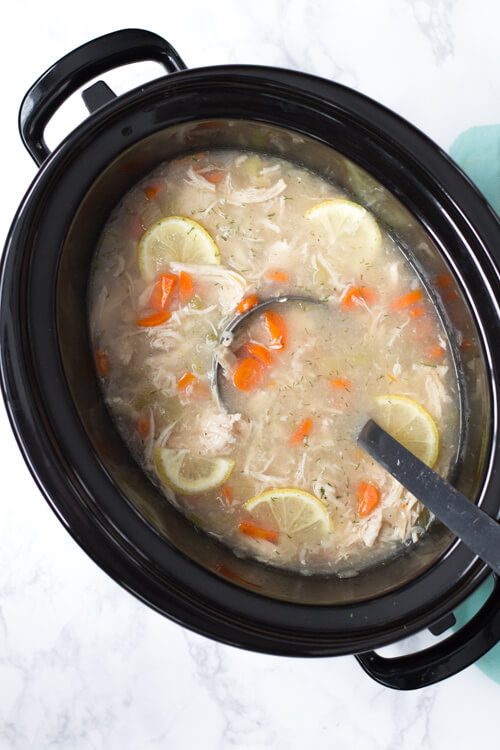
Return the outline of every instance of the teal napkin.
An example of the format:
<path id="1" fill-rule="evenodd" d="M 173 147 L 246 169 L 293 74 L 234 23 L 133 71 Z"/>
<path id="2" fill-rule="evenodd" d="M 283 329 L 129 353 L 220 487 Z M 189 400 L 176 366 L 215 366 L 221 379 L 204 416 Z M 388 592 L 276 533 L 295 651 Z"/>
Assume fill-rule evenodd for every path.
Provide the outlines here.
<path id="1" fill-rule="evenodd" d="M 466 173 L 484 195 L 496 212 L 500 215 L 500 125 L 472 127 L 459 135 L 450 148 L 450 155 Z M 479 589 L 455 610 L 456 624 L 453 629 L 457 630 L 469 621 L 481 607 L 493 589 L 493 577 L 490 576 Z M 486 675 L 500 684 L 500 642 L 476 662 L 476 666 L 480 668 Z"/>
<path id="2" fill-rule="evenodd" d="M 470 128 L 459 135 L 450 148 L 450 155 L 460 166 L 485 196 L 496 212 L 500 215 L 500 125 L 490 125 Z"/>

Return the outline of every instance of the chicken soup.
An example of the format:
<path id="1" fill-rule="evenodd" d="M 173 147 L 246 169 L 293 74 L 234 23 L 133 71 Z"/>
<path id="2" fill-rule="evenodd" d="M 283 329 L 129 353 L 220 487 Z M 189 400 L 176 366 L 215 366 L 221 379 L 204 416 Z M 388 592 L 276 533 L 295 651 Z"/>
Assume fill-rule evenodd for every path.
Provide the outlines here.
<path id="1" fill-rule="evenodd" d="M 240 554 L 295 571 L 349 575 L 390 556 L 421 536 L 431 519 L 417 500 L 355 444 L 357 433 L 369 415 L 429 465 L 445 476 L 457 451 L 459 416 L 456 381 L 447 338 L 435 309 L 416 272 L 398 246 L 364 207 L 352 202 L 339 187 L 283 158 L 233 150 L 214 150 L 165 163 L 127 193 L 106 224 L 94 260 L 90 288 L 90 324 L 97 369 L 107 405 L 133 456 L 170 501 L 193 522 Z"/>

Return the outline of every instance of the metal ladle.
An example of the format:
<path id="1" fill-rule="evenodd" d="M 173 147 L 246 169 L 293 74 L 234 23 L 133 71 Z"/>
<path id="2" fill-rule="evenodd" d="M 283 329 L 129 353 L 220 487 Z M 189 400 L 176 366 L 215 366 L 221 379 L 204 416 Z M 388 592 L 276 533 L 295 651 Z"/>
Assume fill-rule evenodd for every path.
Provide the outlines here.
<path id="1" fill-rule="evenodd" d="M 326 303 L 314 298 L 297 295 L 287 295 L 273 298 L 260 302 L 248 311 L 233 318 L 224 329 L 221 334 L 219 341 L 220 345 L 227 345 L 227 341 L 232 341 L 236 330 L 248 322 L 249 318 L 262 311 L 275 306 L 293 302 L 322 305 L 326 306 Z M 220 405 L 224 404 L 221 394 L 220 383 L 221 371 L 224 367 L 220 363 L 215 353 L 213 364 L 213 382 L 216 396 Z"/>

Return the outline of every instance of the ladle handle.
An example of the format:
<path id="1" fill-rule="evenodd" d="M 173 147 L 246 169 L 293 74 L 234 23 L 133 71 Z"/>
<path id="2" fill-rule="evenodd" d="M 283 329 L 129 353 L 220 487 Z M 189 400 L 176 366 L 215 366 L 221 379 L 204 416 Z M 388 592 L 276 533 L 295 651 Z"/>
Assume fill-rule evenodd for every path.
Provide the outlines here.
<path id="1" fill-rule="evenodd" d="M 19 112 L 19 129 L 24 144 L 37 164 L 41 165 L 51 153 L 44 139 L 44 132 L 47 124 L 54 113 L 69 96 L 94 78 L 109 70 L 131 63 L 146 61 L 156 61 L 162 64 L 169 74 L 185 70 L 186 66 L 174 48 L 163 38 L 151 32 L 139 29 L 125 29 L 101 36 L 79 47 L 63 57 L 42 74 L 25 95 Z M 113 97 L 112 91 L 108 88 L 109 95 Z"/>
<path id="2" fill-rule="evenodd" d="M 441 520 L 447 527 L 500 576 L 500 525 L 405 448 L 371 419 L 362 428 L 358 438 L 358 444 L 367 452 Z"/>

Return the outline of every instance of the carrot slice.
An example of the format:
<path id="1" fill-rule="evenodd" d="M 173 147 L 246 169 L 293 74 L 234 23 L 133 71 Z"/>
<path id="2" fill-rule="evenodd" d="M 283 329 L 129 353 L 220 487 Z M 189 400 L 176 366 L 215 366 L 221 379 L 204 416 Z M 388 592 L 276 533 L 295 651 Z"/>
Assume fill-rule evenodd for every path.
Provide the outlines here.
<path id="1" fill-rule="evenodd" d="M 237 312 L 241 314 L 246 313 L 256 305 L 258 304 L 259 300 L 257 295 L 253 294 L 246 298 L 241 301 L 237 306 Z"/>
<path id="2" fill-rule="evenodd" d="M 150 308 L 160 311 L 164 311 L 171 297 L 177 281 L 177 277 L 168 273 L 162 273 L 154 286 L 148 302 Z"/>
<path id="3" fill-rule="evenodd" d="M 270 348 L 278 350 L 285 349 L 288 337 L 288 328 L 282 316 L 278 313 L 274 311 L 266 311 L 264 314 L 265 324 L 271 340 L 270 343 Z"/>
<path id="4" fill-rule="evenodd" d="M 425 311 L 423 307 L 419 306 L 410 310 L 410 315 L 415 318 L 420 316 L 424 314 Z"/>
<path id="5" fill-rule="evenodd" d="M 296 430 L 291 436 L 289 441 L 291 445 L 299 444 L 303 442 L 305 438 L 308 438 L 311 430 L 312 424 L 311 418 L 307 418 Z"/>
<path id="6" fill-rule="evenodd" d="M 197 380 L 196 376 L 195 376 L 190 372 L 186 372 L 179 380 L 177 384 L 177 388 L 181 391 L 185 391 L 190 385 L 194 384 Z"/>
<path id="7" fill-rule="evenodd" d="M 431 356 L 436 358 L 441 357 L 444 353 L 444 352 L 443 348 L 439 345 L 433 345 L 428 351 L 429 356 Z"/>
<path id="8" fill-rule="evenodd" d="M 192 372 L 186 372 L 179 380 L 177 383 L 177 389 L 183 394 L 185 398 L 192 400 L 198 400 L 206 398 L 210 395 L 208 390 L 198 379 Z"/>
<path id="9" fill-rule="evenodd" d="M 351 286 L 348 289 L 343 299 L 342 303 L 343 309 L 350 310 L 364 306 L 365 302 L 367 304 L 373 303 L 375 299 L 375 294 L 373 290 L 367 287 L 360 287 Z"/>
<path id="10" fill-rule="evenodd" d="M 440 274 L 436 279 L 436 285 L 441 288 L 444 288 L 452 285 L 453 283 L 453 279 L 451 275 L 452 274 L 445 272 L 447 273 Z"/>
<path id="11" fill-rule="evenodd" d="M 351 390 L 351 383 L 347 380 L 343 378 L 335 378 L 330 381 L 330 385 L 335 388 L 342 388 L 349 391 Z"/>
<path id="12" fill-rule="evenodd" d="M 422 291 L 419 289 L 417 289 L 404 295 L 393 301 L 391 305 L 391 309 L 395 311 L 402 310 L 414 304 L 419 301 L 423 298 Z"/>
<path id="13" fill-rule="evenodd" d="M 266 272 L 266 277 L 273 281 L 278 282 L 284 283 L 289 281 L 289 277 L 288 273 L 282 271 L 276 270 L 270 270 Z"/>
<path id="14" fill-rule="evenodd" d="M 181 300 L 185 301 L 191 298 L 193 291 L 193 283 L 191 275 L 185 271 L 181 271 L 179 277 L 179 295 Z"/>
<path id="15" fill-rule="evenodd" d="M 273 360 L 271 352 L 267 348 L 262 345 L 255 342 L 250 342 L 244 345 L 243 350 L 247 352 L 265 365 L 270 366 Z"/>
<path id="16" fill-rule="evenodd" d="M 110 374 L 111 369 L 109 359 L 104 349 L 100 348 L 95 351 L 95 358 L 96 368 L 98 373 L 101 377 L 105 377 Z"/>
<path id="17" fill-rule="evenodd" d="M 234 498 L 234 493 L 232 488 L 228 485 L 227 485 L 222 488 L 222 495 L 225 500 L 230 504 L 233 502 Z"/>
<path id="18" fill-rule="evenodd" d="M 397 382 L 397 380 L 394 376 L 389 373 L 386 373 L 386 375 L 391 382 Z"/>
<path id="19" fill-rule="evenodd" d="M 141 437 L 146 438 L 150 431 L 150 420 L 142 416 L 138 421 L 137 426 L 138 431 Z"/>
<path id="20" fill-rule="evenodd" d="M 221 170 L 211 170 L 213 171 L 203 172 L 201 175 L 204 179 L 213 184 L 219 184 L 223 180 L 226 175 L 226 172 Z"/>
<path id="21" fill-rule="evenodd" d="M 154 313 L 148 316 L 141 318 L 137 320 L 137 325 L 144 327 L 152 327 L 160 325 L 168 321 L 171 315 L 170 311 L 160 312 Z"/>
<path id="22" fill-rule="evenodd" d="M 255 524 L 246 521 L 242 521 L 239 525 L 239 531 L 244 534 L 257 538 L 261 538 L 271 542 L 277 542 L 279 538 L 279 533 L 271 530 L 256 526 Z"/>
<path id="23" fill-rule="evenodd" d="M 151 185 L 146 188 L 145 192 L 147 200 L 151 200 L 155 198 L 160 192 L 162 186 L 158 184 L 156 185 Z"/>
<path id="24" fill-rule="evenodd" d="M 238 362 L 233 373 L 233 382 L 236 387 L 241 390 L 246 391 L 252 390 L 258 386 L 262 380 L 263 376 L 263 368 L 261 363 L 252 357 L 246 357 Z"/>
<path id="25" fill-rule="evenodd" d="M 377 488 L 373 484 L 367 483 L 360 483 L 357 488 L 358 508 L 358 513 L 362 516 L 369 515 L 374 509 L 380 501 L 380 494 Z"/>

